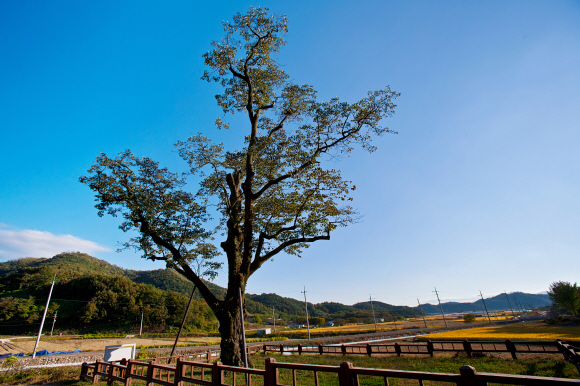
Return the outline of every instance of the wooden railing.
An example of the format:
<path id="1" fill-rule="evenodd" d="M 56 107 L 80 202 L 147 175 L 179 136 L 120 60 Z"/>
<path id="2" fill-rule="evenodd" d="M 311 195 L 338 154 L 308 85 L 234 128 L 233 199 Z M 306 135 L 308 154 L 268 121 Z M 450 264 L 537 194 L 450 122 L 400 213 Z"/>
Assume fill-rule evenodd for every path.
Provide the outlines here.
<path id="1" fill-rule="evenodd" d="M 577 368 L 580 373 L 580 349 L 572 346 L 563 341 L 559 340 L 557 342 L 557 346 L 559 350 L 564 356 L 564 358 L 574 364 Z"/>
<path id="2" fill-rule="evenodd" d="M 390 379 L 408 379 L 417 380 L 419 385 L 423 386 L 424 381 L 433 381 L 454 383 L 460 386 L 485 386 L 489 383 L 498 383 L 512 385 L 547 386 L 580 385 L 580 380 L 487 373 L 478 373 L 472 366 L 462 366 L 459 370 L 459 374 L 449 374 L 379 369 L 357 368 L 347 361 L 338 366 L 329 366 L 302 364 L 278 363 L 272 358 L 267 358 L 264 369 L 250 369 L 223 365 L 219 362 L 211 364 L 178 359 L 174 366 L 155 363 L 155 361 L 145 362 L 130 360 L 122 364 L 99 362 L 82 365 L 81 378 L 91 379 L 95 383 L 101 375 L 110 382 L 116 380 L 130 386 L 132 379 L 144 380 L 147 385 L 182 386 L 187 383 L 205 386 L 236 386 L 238 374 L 242 375 L 243 385 L 250 386 L 255 382 L 260 386 L 285 386 L 280 380 L 280 370 L 289 370 L 291 374 L 291 386 L 297 386 L 297 371 L 306 372 L 306 383 L 319 386 L 319 373 L 335 375 L 339 386 L 358 386 L 361 378 L 378 378 L 388 386 Z"/>
<path id="3" fill-rule="evenodd" d="M 539 353 L 558 354 L 562 352 L 558 345 L 558 341 L 514 341 L 510 340 L 500 341 L 430 341 L 425 342 L 354 345 L 313 345 L 264 344 L 262 349 L 264 353 L 271 352 L 295 354 L 315 354 L 366 355 L 370 356 L 375 355 L 395 354 L 399 356 L 411 354 L 428 355 L 433 356 L 437 352 L 465 352 L 470 358 L 473 354 L 482 353 L 510 353 L 513 359 L 517 359 L 517 353 Z"/>

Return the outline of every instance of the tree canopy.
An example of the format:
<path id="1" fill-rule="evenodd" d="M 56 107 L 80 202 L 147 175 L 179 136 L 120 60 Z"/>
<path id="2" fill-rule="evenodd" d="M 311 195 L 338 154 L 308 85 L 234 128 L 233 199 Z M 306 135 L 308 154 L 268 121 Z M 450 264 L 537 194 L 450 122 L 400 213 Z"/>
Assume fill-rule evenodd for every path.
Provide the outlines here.
<path id="1" fill-rule="evenodd" d="M 226 149 L 224 145 L 214 143 L 203 134 L 196 134 L 176 144 L 179 154 L 189 165 L 189 174 L 200 180 L 200 189 L 194 193 L 185 190 L 185 177 L 167 171 L 149 158 L 139 158 L 127 151 L 111 159 L 102 154 L 81 181 L 95 191 L 99 215 L 120 213 L 124 219 L 120 227 L 124 231 L 137 230 L 139 234 L 124 245 L 142 250 L 145 258 L 163 260 L 194 283 L 220 321 L 222 361 L 227 364 L 241 364 L 241 320 L 237 303 L 238 291 L 244 292 L 248 278 L 267 261 L 279 253 L 298 255 L 313 242 L 330 239 L 330 233 L 337 228 L 358 221 L 359 215 L 348 203 L 353 200 L 349 195 L 356 185 L 343 179 L 339 170 L 328 168 L 326 160 L 339 158 L 358 146 L 373 152 L 372 138 L 393 131 L 383 125 L 383 118 L 391 116 L 395 108 L 394 99 L 400 95 L 388 87 L 368 93 L 366 97 L 352 104 L 334 98 L 329 101 L 318 101 L 312 86 L 292 82 L 274 57 L 286 43 L 287 21 L 285 16 L 269 15 L 267 9 L 251 8 L 246 14 L 236 14 L 231 22 L 224 22 L 224 39 L 210 43 L 213 48 L 203 56 L 208 69 L 201 79 L 220 84 L 224 91 L 214 97 L 225 114 L 242 113 L 248 116 L 247 126 L 231 127 L 224 117 L 216 119 L 217 129 L 229 129 L 232 135 L 245 139 L 244 145 L 237 149 Z M 220 265 L 213 260 L 218 250 L 211 243 L 211 234 L 203 228 L 209 217 L 207 210 L 210 204 L 216 206 L 221 231 L 225 238 L 219 245 L 227 259 L 228 288 L 224 299 L 218 298 L 201 279 L 201 272 L 212 276 Z M 191 269 L 192 263 L 202 270 Z"/>
<path id="2" fill-rule="evenodd" d="M 548 294 L 553 303 L 558 306 L 565 309 L 572 315 L 576 315 L 580 309 L 580 290 L 575 282 L 573 285 L 569 282 L 559 281 L 551 284 L 549 289 Z"/>

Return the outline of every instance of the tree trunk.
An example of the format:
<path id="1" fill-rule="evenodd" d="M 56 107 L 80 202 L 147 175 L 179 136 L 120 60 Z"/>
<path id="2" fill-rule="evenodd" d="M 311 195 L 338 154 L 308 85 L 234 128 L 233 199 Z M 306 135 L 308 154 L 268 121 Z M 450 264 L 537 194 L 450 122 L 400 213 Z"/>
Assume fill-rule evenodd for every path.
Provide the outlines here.
<path id="1" fill-rule="evenodd" d="M 242 330 L 239 306 L 238 296 L 225 300 L 223 304 L 222 309 L 217 316 L 219 323 L 219 330 L 221 337 L 221 342 L 220 346 L 221 350 L 221 362 L 226 365 L 243 367 L 244 365 L 242 353 Z"/>

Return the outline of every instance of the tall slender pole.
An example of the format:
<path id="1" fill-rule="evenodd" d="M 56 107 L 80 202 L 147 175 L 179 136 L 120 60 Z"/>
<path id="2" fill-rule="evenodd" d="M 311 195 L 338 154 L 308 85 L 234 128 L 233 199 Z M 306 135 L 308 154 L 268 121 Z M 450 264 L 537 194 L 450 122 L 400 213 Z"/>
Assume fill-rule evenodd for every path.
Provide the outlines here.
<path id="1" fill-rule="evenodd" d="M 428 328 L 425 318 L 424 313 L 421 307 L 421 305 L 418 298 L 417 299 L 421 313 L 425 326 L 425 328 Z"/>
<path id="2" fill-rule="evenodd" d="M 438 293 L 435 287 L 434 286 L 435 290 L 434 292 L 436 293 L 437 297 L 441 312 L 442 315 L 445 323 L 446 328 L 448 328 L 448 327 L 444 312 L 443 311 L 441 303 L 439 298 Z"/>
<path id="3" fill-rule="evenodd" d="M 369 293 L 369 298 L 372 310 L 373 315 L 373 319 L 375 328 L 375 332 L 377 332 L 377 326 L 376 319 L 374 311 L 374 308 L 371 295 Z"/>
<path id="4" fill-rule="evenodd" d="M 242 323 L 242 350 L 241 348 L 242 354 L 242 358 L 244 361 L 244 367 L 248 369 L 248 350 L 246 347 L 246 327 L 244 324 L 244 305 L 242 301 L 242 287 L 238 287 L 238 297 L 240 304 L 240 320 Z M 246 385 L 250 385 L 250 374 L 246 374 Z"/>
<path id="5" fill-rule="evenodd" d="M 518 309 L 520 313 L 523 313 L 523 311 L 520 304 L 518 302 L 516 297 L 514 295 L 513 297 L 514 301 L 517 309 Z"/>
<path id="6" fill-rule="evenodd" d="M 244 363 L 244 367 L 248 369 L 248 362 L 246 346 L 245 330 L 243 309 L 242 292 L 241 287 L 238 288 L 239 292 L 239 304 L 240 314 L 241 326 L 242 342 L 243 346 L 241 352 L 242 350 L 242 356 Z M 246 374 L 246 379 L 248 383 L 248 378 L 249 374 Z"/>
<path id="7" fill-rule="evenodd" d="M 488 311 L 483 297 L 481 292 L 480 290 L 480 295 L 486 312 L 489 322 L 491 323 L 491 319 Z"/>
<path id="8" fill-rule="evenodd" d="M 45 320 L 49 305 L 53 289 L 56 279 L 56 274 L 55 274 L 52 281 L 50 290 L 49 294 L 44 311 L 43 316 L 39 330 L 35 345 L 33 351 L 32 358 L 35 358 L 37 348 L 41 335 L 41 334 Z"/>
<path id="9" fill-rule="evenodd" d="M 504 290 L 504 293 L 508 302 L 508 304 L 512 313 L 512 316 L 515 316 L 515 314 L 512 307 L 510 302 L 509 299 L 509 298 L 506 292 Z"/>
<path id="10" fill-rule="evenodd" d="M 53 322 L 50 335 L 52 336 L 53 335 L 53 331 L 54 329 L 55 323 L 57 316 L 57 311 L 55 311 L 55 316 L 54 314 Z"/>
<path id="11" fill-rule="evenodd" d="M 304 292 L 303 290 L 304 295 L 305 303 L 306 319 L 307 323 L 308 337 L 309 342 L 310 340 L 310 336 L 309 323 L 308 310 L 307 305 L 306 294 L 305 285 L 304 287 Z"/>
<path id="12" fill-rule="evenodd" d="M 274 334 L 276 334 L 276 330 L 275 315 L 275 311 L 274 307 L 272 307 L 273 315 L 273 320 Z"/>
<path id="13" fill-rule="evenodd" d="M 142 335 L 143 323 L 144 314 L 142 310 L 142 312 L 140 326 L 139 336 L 141 336 Z"/>
<path id="14" fill-rule="evenodd" d="M 171 357 L 173 356 L 181 334 L 188 315 L 193 298 L 196 290 L 196 286 L 194 285 L 188 304 L 186 308 L 184 316 L 177 335 L 176 338 L 175 342 L 172 349 L 170 356 Z M 169 363 L 172 362 L 170 358 Z"/>
<path id="15" fill-rule="evenodd" d="M 391 317 L 393 321 L 395 329 L 396 331 L 397 329 L 397 327 L 395 318 L 392 314 Z"/>

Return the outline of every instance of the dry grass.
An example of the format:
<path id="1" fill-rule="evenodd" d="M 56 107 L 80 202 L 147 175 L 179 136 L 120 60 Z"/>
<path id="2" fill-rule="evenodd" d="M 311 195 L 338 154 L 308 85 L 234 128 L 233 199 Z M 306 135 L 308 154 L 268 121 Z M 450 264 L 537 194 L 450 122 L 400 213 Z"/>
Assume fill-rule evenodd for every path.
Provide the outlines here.
<path id="1" fill-rule="evenodd" d="M 136 337 L 132 338 L 117 338 L 95 339 L 70 339 L 48 340 L 40 340 L 38 350 L 47 350 L 52 352 L 59 351 L 65 351 L 80 350 L 85 352 L 96 351 L 103 351 L 106 346 L 125 344 L 133 344 L 153 347 L 173 345 L 175 338 L 143 338 Z M 201 343 L 209 345 L 215 344 L 219 344 L 219 338 L 215 337 L 196 337 L 188 338 L 186 337 L 179 340 L 179 344 L 196 343 Z M 14 339 L 10 342 L 21 350 L 20 351 L 26 353 L 32 353 L 35 342 L 34 340 L 22 340 Z"/>

